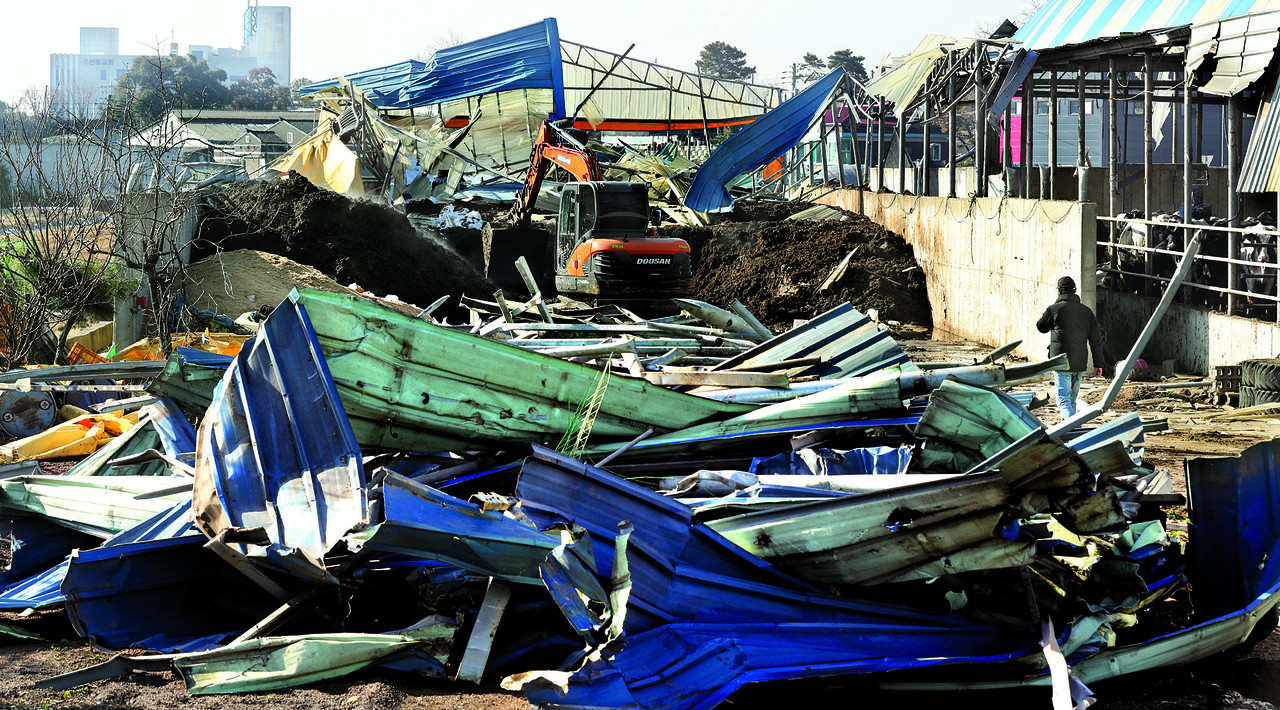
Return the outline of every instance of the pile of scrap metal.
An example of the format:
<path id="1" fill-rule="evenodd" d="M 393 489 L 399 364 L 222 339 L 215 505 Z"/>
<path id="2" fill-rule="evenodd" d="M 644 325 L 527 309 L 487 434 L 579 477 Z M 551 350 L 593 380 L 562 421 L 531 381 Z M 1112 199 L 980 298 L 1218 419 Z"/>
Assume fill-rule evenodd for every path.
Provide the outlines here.
<path id="1" fill-rule="evenodd" d="M 342 193 L 395 203 L 401 200 L 513 200 L 524 181 L 544 122 L 552 121 L 573 131 L 660 136 L 655 142 L 636 147 L 623 140 L 587 141 L 582 149 L 606 159 L 606 180 L 643 181 L 650 186 L 652 200 L 662 204 L 672 218 L 685 223 L 700 219 L 682 206 L 695 167 L 709 154 L 713 132 L 746 125 L 782 104 L 781 89 L 693 73 L 629 57 L 630 49 L 618 54 L 560 39 L 557 20 L 549 19 L 438 51 L 427 63 L 414 60 L 348 74 L 301 87 L 300 94 L 319 108 L 322 118 L 313 134 L 270 167 L 277 172 L 297 171 L 317 185 Z M 550 184 L 539 206 L 556 212 L 555 188 Z"/>
<path id="2" fill-rule="evenodd" d="M 522 318 L 510 304 L 470 304 L 505 312 L 495 321 L 448 328 L 348 295 L 301 290 L 276 309 L 235 358 L 182 350 L 149 371 L 152 396 L 125 443 L 86 458 L 66 477 L 10 468 L 0 482 L 9 558 L 1 578 L 0 609 L 64 607 L 76 630 L 104 650 L 146 649 L 39 683 L 56 689 L 141 671 L 177 671 L 194 694 L 287 688 L 373 666 L 436 678 L 499 678 L 537 704 L 560 707 L 697 708 L 714 706 L 746 684 L 814 676 L 872 674 L 893 687 L 1044 684 L 1063 696 L 1088 692 L 1082 682 L 1200 657 L 1245 641 L 1280 599 L 1277 444 L 1190 466 L 1192 535 L 1186 559 L 1165 533 L 1158 504 L 1169 503 L 1168 476 L 1141 466 L 1143 423 L 1133 414 L 1098 427 L 1053 434 L 1000 385 L 1039 378 L 1063 361 L 921 369 L 871 320 L 846 305 L 774 338 L 751 327 L 749 315 L 684 301 L 703 326 L 671 319 L 601 323 L 604 310 Z M 1152 609 L 1186 597 L 1190 587 L 1197 616 L 1182 630 L 1150 619 Z"/>

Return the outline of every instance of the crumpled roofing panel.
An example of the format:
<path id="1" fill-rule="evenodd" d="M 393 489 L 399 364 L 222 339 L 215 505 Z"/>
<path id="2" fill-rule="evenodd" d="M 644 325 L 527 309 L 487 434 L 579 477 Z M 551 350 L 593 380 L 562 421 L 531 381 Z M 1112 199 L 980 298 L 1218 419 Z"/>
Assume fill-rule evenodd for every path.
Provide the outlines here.
<path id="1" fill-rule="evenodd" d="M 368 91 L 368 97 L 376 107 L 387 109 L 404 109 L 441 103 L 495 92 L 531 88 L 551 88 L 556 93 L 556 114 L 564 115 L 558 26 L 553 17 L 540 22 L 438 51 L 427 65 L 410 61 L 347 76 L 360 89 Z M 337 78 L 305 86 L 301 91 L 304 96 L 339 84 Z"/>
<path id="2" fill-rule="evenodd" d="M 1151 30 L 1197 24 L 1248 13 L 1280 8 L 1278 0 L 1183 0 L 1176 2 L 1149 0 L 1050 0 L 1025 22 L 1012 38 L 1030 49 L 1042 49 L 1075 44 L 1106 37 L 1114 37 Z"/>
<path id="3" fill-rule="evenodd" d="M 685 206 L 700 212 L 724 209 L 732 206 L 733 200 L 727 189 L 728 183 L 740 174 L 759 168 L 798 143 L 827 104 L 845 76 L 843 69 L 837 69 L 736 133 L 718 147 L 698 170 L 685 197 Z"/>
<path id="4" fill-rule="evenodd" d="M 264 528 L 272 543 L 299 550 L 313 560 L 320 560 L 350 528 L 368 517 L 361 454 L 304 309 L 289 299 L 277 307 L 228 369 L 199 430 L 194 498 L 197 524 L 211 538 L 228 527 Z"/>

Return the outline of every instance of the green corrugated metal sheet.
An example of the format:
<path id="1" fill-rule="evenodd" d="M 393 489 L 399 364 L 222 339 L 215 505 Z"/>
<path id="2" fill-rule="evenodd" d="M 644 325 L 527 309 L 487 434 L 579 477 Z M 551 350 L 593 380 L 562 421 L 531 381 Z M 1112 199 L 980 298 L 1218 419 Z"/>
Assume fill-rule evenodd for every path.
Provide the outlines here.
<path id="1" fill-rule="evenodd" d="M 128 529 L 161 512 L 169 510 L 178 502 L 191 499 L 190 478 L 170 476 L 21 476 L 0 481 L 0 508 L 17 510 L 43 515 L 65 526 L 104 538 Z"/>
<path id="2" fill-rule="evenodd" d="M 600 374 L 598 370 L 465 333 L 452 331 L 357 297 L 307 289 L 290 296 L 305 307 L 360 445 L 401 450 L 435 451 L 493 447 L 500 444 L 553 442 L 571 427 L 576 407 L 595 391 Z M 665 432 L 753 410 L 754 405 L 726 404 L 668 390 L 631 377 L 611 377 L 592 430 L 593 440 L 627 440 L 649 429 Z"/>

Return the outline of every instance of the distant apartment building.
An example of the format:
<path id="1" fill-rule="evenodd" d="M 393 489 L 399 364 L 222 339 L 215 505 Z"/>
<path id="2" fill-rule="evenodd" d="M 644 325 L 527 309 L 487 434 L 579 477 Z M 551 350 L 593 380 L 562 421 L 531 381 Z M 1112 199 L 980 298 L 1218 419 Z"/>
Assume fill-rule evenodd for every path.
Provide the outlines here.
<path id="1" fill-rule="evenodd" d="M 82 116 L 91 115 L 103 104 L 119 77 L 127 71 L 133 60 L 134 56 L 119 54 L 118 28 L 82 27 L 80 31 L 80 54 L 50 54 L 50 87 L 55 105 L 59 110 Z"/>
<path id="2" fill-rule="evenodd" d="M 82 27 L 80 31 L 80 52 L 76 54 L 50 54 L 50 89 L 56 109 L 80 116 L 93 116 L 100 110 L 119 78 L 126 72 L 137 55 L 120 55 L 119 50 L 119 29 L 112 27 Z M 261 6 L 254 0 L 250 0 L 243 16 L 242 48 L 216 48 L 210 45 L 189 44 L 188 53 L 197 58 L 206 60 L 211 68 L 221 69 L 227 73 L 227 83 L 231 84 L 247 76 L 250 70 L 263 66 L 271 68 L 279 85 L 287 86 L 291 80 L 291 8 L 286 6 Z M 178 43 L 172 43 L 168 49 L 170 54 L 178 54 Z"/>

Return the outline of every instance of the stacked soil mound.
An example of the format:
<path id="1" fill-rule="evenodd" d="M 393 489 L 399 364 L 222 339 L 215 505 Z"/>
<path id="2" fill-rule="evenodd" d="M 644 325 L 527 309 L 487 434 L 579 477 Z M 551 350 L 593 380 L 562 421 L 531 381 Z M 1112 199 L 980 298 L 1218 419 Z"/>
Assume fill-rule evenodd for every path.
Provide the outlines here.
<path id="1" fill-rule="evenodd" d="M 244 312 L 256 310 L 265 305 L 274 306 L 282 302 L 293 288 L 310 288 L 359 295 L 316 269 L 275 254 L 250 250 L 239 250 L 217 254 L 187 266 L 184 287 L 189 304 L 196 308 L 235 318 Z"/>
<path id="2" fill-rule="evenodd" d="M 778 332 L 790 327 L 794 319 L 807 319 L 849 301 L 862 313 L 876 308 L 880 319 L 931 328 L 932 321 L 923 272 L 915 260 L 912 248 L 899 236 L 861 215 L 853 215 L 842 221 L 735 222 L 708 227 L 672 227 L 663 230 L 663 236 L 681 237 L 691 244 L 695 273 L 695 298 L 723 306 L 740 299 L 761 321 Z M 858 249 L 844 275 L 823 292 L 817 290 L 851 250 Z"/>
<path id="3" fill-rule="evenodd" d="M 314 268 L 344 284 L 354 283 L 379 296 L 393 294 L 405 301 L 425 307 L 441 296 L 470 295 L 487 298 L 495 288 L 472 266 L 445 245 L 415 230 L 403 214 L 382 204 L 351 199 L 317 187 L 293 172 L 285 179 L 235 183 L 210 197 L 211 213 L 202 221 L 201 236 L 225 250 L 250 249 L 278 254 Z M 462 317 L 464 311 L 453 301 L 437 314 Z"/>

